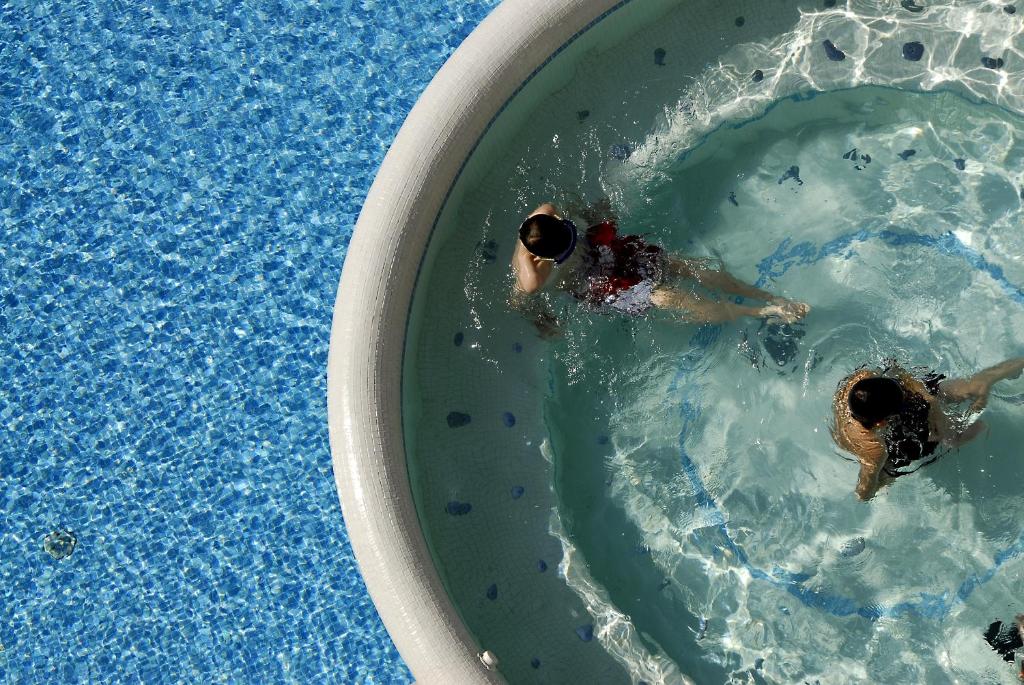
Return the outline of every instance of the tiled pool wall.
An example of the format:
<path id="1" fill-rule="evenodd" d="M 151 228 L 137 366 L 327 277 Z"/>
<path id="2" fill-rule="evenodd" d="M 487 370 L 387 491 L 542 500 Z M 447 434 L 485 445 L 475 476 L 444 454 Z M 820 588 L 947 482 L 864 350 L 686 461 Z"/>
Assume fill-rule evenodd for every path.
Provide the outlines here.
<path id="1" fill-rule="evenodd" d="M 0 380 L 0 680 L 13 683 L 96 682 L 409 682 L 411 678 L 374 611 L 351 553 L 335 491 L 326 434 L 325 371 L 333 298 L 355 217 L 384 152 L 421 90 L 451 52 L 498 2 L 211 2 L 15 2 L 0 5 L 0 260 Z"/>
<path id="2" fill-rule="evenodd" d="M 502 672 L 514 682 L 555 681 L 584 674 L 609 683 L 626 675 L 609 664 L 596 636 L 602 625 L 556 574 L 563 551 L 550 533 L 553 469 L 539 448 L 547 433 L 542 423 L 550 345 L 538 339 L 526 322 L 488 314 L 488 308 L 504 306 L 503 298 L 487 292 L 508 289 L 508 262 L 518 221 L 540 201 L 564 198 L 570 189 L 593 201 L 622 177 L 602 173 L 655 137 L 650 131 L 688 123 L 659 120 L 667 103 L 683 103 L 694 78 L 726 52 L 747 41 L 764 46 L 747 53 L 766 57 L 755 65 L 771 76 L 777 65 L 772 39 L 800 25 L 802 14 L 836 7 L 836 2 L 764 3 L 692 1 L 621 44 L 604 44 L 581 60 L 576 79 L 552 88 L 548 98 L 526 124 L 510 133 L 496 121 L 494 134 L 515 142 L 476 165 L 480 173 L 462 177 L 455 207 L 448 207 L 435 233 L 420 285 L 417 332 L 406 361 L 415 375 L 412 392 L 410 464 L 420 515 L 443 579 L 470 630 L 502 659 Z M 869 56 L 864 70 L 844 66 L 820 39 L 812 42 L 800 67 L 828 89 L 895 80 L 909 87 L 933 88 L 911 49 L 914 27 L 865 46 L 850 28 L 825 21 L 813 25 L 816 33 L 834 28 L 843 45 L 855 45 Z M 779 98 L 810 88 L 808 81 L 791 76 L 777 84 Z M 971 49 L 964 49 L 954 62 L 966 72 L 985 66 Z M 972 88 L 996 101 L 1012 98 L 986 81 L 971 80 Z M 606 450 L 598 435 L 578 438 L 592 441 L 596 459 Z M 765 78 L 752 68 L 742 78 L 756 85 Z M 771 100 L 752 101 L 751 114 Z M 628 115 L 619 104 L 629 99 Z M 895 8 L 911 19 L 915 13 Z"/>

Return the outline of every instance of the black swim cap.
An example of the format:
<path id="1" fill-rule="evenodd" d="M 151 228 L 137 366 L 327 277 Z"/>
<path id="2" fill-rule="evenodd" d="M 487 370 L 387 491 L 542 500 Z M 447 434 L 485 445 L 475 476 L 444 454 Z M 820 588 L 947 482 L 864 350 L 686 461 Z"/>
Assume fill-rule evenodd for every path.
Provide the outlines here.
<path id="1" fill-rule="evenodd" d="M 852 416 L 866 428 L 870 429 L 886 418 L 898 413 L 904 404 L 904 392 L 899 382 L 894 379 L 886 377 L 871 377 L 858 381 L 851 389 L 848 396 L 848 403 Z"/>
<path id="2" fill-rule="evenodd" d="M 557 259 L 563 256 L 572 246 L 574 235 L 572 228 L 563 220 L 547 214 L 537 214 L 525 220 L 519 230 L 519 236 L 522 243 L 530 253 L 543 259 Z"/>

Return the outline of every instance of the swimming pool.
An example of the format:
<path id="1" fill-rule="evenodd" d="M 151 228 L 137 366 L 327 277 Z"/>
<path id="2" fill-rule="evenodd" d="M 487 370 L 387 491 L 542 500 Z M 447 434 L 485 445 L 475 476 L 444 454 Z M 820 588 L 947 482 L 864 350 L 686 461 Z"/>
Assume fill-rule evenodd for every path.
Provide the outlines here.
<path id="1" fill-rule="evenodd" d="M 1013 681 L 980 637 L 989 620 L 1010 612 L 1020 577 L 1020 537 L 1011 484 L 1020 471 L 1009 456 L 1019 422 L 1018 385 L 1001 392 L 990 413 L 993 437 L 892 486 L 885 497 L 864 506 L 852 500 L 853 472 L 828 439 L 828 407 L 837 381 L 854 367 L 890 356 L 960 375 L 1014 353 L 1021 334 L 1021 163 L 1020 18 L 1013 7 L 992 3 L 800 3 L 785 10 L 747 3 L 689 3 L 597 8 L 547 50 L 558 54 L 543 70 L 522 73 L 491 110 L 418 216 L 400 202 L 388 220 L 417 235 L 415 247 L 378 247 L 378 256 L 408 264 L 422 259 L 407 330 L 403 304 L 386 305 L 408 338 L 404 347 L 372 339 L 377 363 L 404 364 L 401 400 L 375 389 L 379 417 L 401 412 L 404 442 L 353 442 L 385 462 L 393 449 L 402 470 L 388 473 L 390 493 L 400 493 L 406 461 L 422 542 L 436 567 L 440 614 L 467 629 L 450 635 L 469 665 L 476 651 L 490 649 L 507 681 L 674 682 L 873 680 L 878 682 Z M 565 322 L 562 341 L 544 341 L 507 304 L 510 239 L 525 213 L 545 199 L 564 207 L 608 197 L 623 223 L 672 250 L 725 261 L 739 276 L 815 306 L 806 323 L 789 329 L 749 323 L 697 328 L 659 317 L 626 319 L 594 314 L 554 297 L 550 304 Z M 905 549 L 919 539 L 942 541 L 914 556 Z M 370 372 L 375 385 L 397 387 L 392 375 Z M 336 471 L 348 470 L 335 444 Z"/>
<path id="2" fill-rule="evenodd" d="M 7 683 L 246 682 L 411 682 L 371 603 L 356 568 L 331 480 L 324 399 L 330 306 L 356 214 L 386 147 L 426 81 L 495 2 L 352 2 L 142 3 L 117 0 L 107 3 L 11 2 L 0 7 L 0 221 L 4 229 L 0 274 L 0 503 L 0 681 Z"/>

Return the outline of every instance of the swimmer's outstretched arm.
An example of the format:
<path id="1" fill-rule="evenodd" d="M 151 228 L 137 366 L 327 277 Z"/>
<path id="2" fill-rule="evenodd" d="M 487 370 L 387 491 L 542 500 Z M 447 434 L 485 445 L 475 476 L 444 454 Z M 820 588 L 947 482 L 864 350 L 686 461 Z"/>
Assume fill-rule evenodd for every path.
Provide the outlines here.
<path id="1" fill-rule="evenodd" d="M 1019 377 L 1024 369 L 1024 356 L 1005 361 L 985 369 L 966 379 L 951 379 L 940 384 L 940 391 L 946 399 L 957 402 L 969 399 L 975 400 L 970 409 L 978 412 L 985 407 L 990 390 L 995 383 L 1000 381 Z"/>

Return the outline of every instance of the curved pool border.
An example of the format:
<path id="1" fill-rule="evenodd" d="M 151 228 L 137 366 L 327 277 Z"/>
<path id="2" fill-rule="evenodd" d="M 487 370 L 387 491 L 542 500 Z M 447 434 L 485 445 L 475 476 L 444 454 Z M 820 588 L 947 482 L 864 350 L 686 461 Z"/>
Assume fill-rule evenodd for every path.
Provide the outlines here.
<path id="1" fill-rule="evenodd" d="M 579 35 L 630 0 L 505 0 L 477 27 L 440 70 L 411 111 L 386 156 L 364 203 L 346 258 L 334 308 L 328 363 L 328 422 L 334 474 L 350 539 L 370 595 L 398 650 L 415 677 L 422 683 L 500 683 L 503 679 L 483 664 L 479 655 L 484 649 L 469 633 L 446 592 L 424 539 L 409 484 L 402 420 L 401 389 L 405 336 L 419 267 L 438 218 L 459 175 L 487 129 L 532 76 Z"/>

